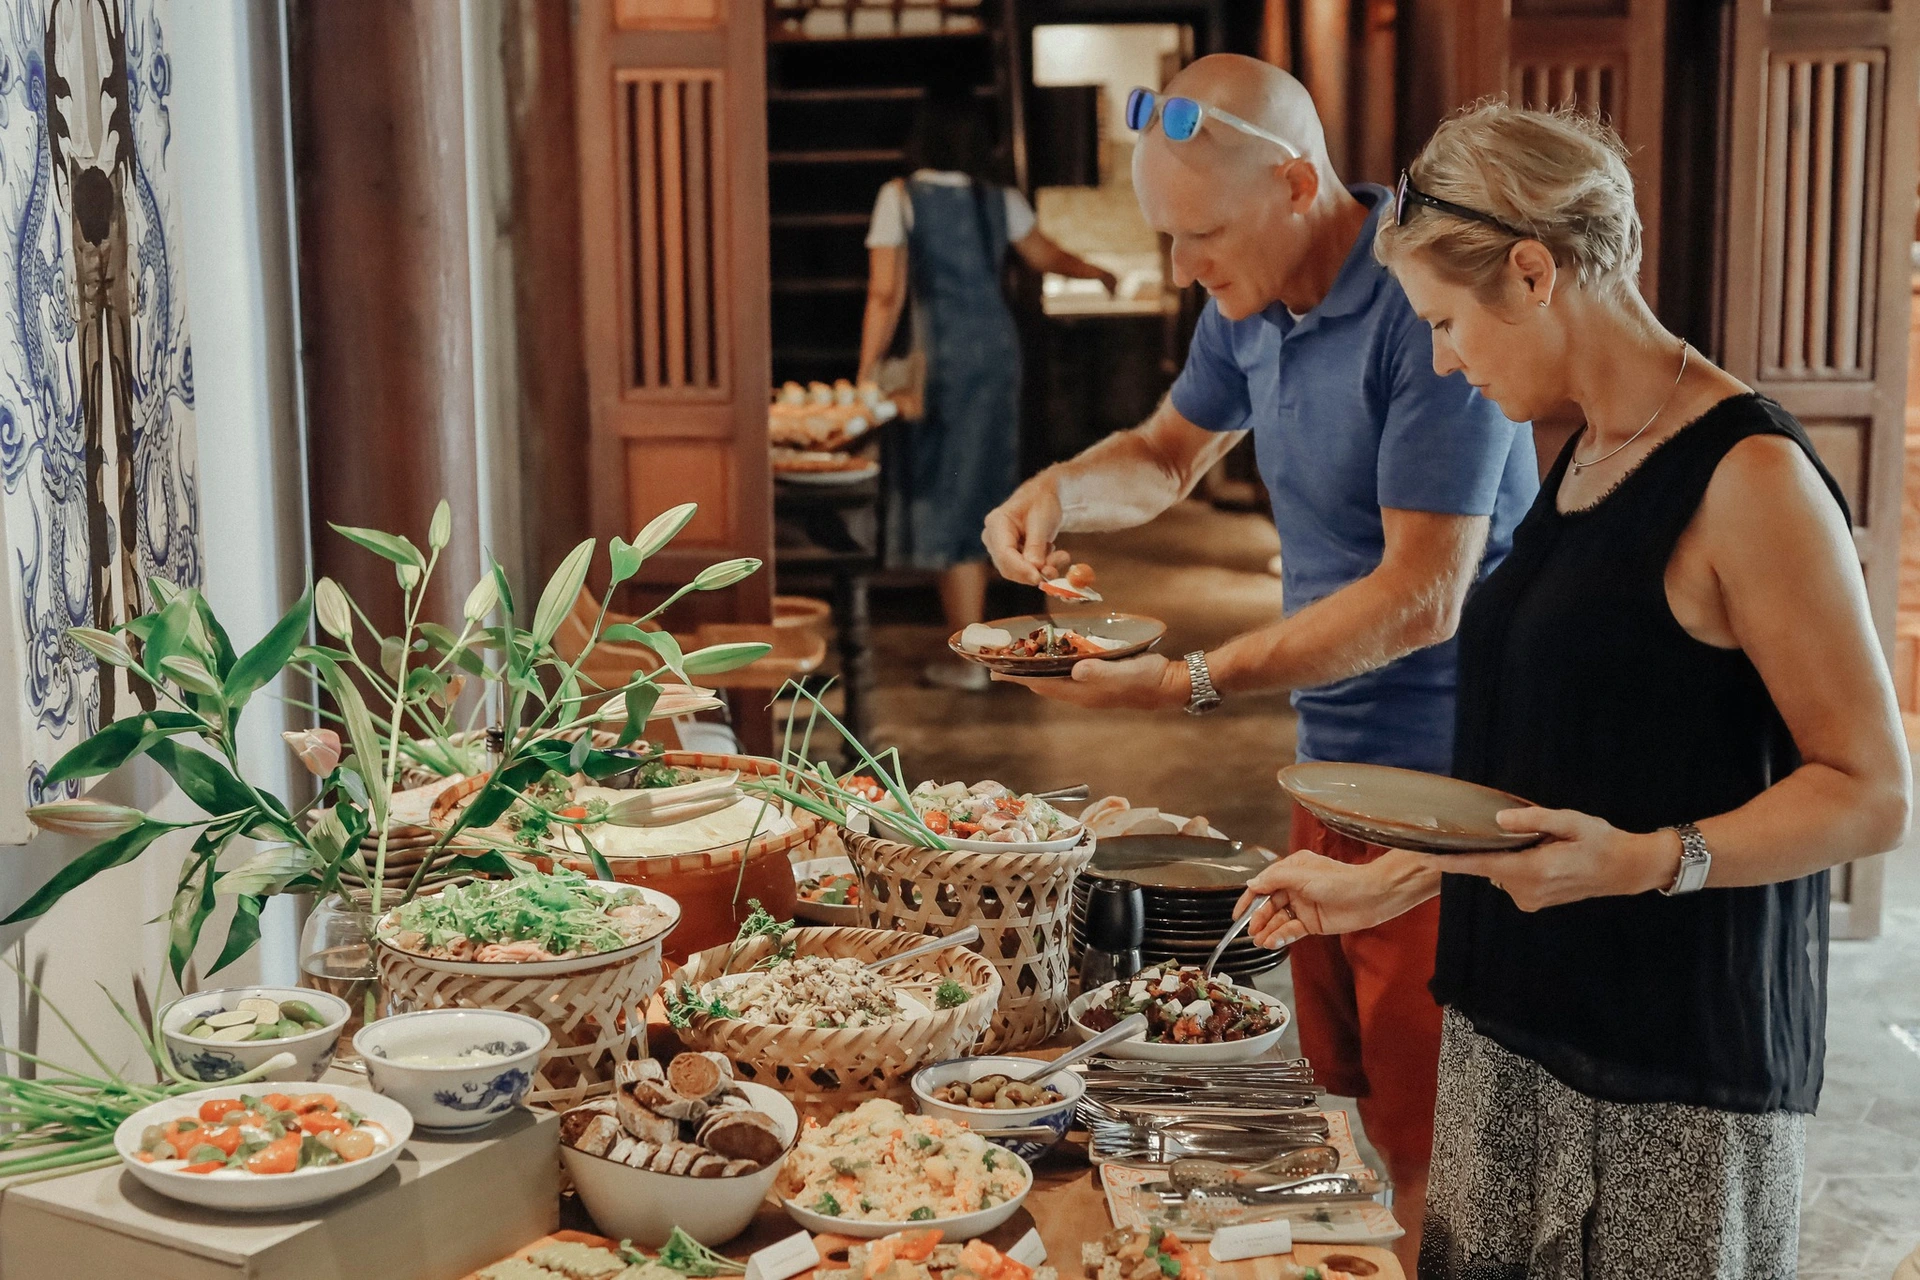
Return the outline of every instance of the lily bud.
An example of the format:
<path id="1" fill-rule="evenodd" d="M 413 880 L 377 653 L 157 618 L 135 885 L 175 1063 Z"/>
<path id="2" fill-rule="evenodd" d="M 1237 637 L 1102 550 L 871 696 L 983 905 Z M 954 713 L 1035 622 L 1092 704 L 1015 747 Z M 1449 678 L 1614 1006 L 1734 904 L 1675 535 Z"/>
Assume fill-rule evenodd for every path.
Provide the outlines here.
<path id="1" fill-rule="evenodd" d="M 209 696 L 218 696 L 222 691 L 222 685 L 203 664 L 194 658 L 178 655 L 172 655 L 162 659 L 160 665 L 162 672 L 170 677 L 184 689 L 192 693 Z"/>
<path id="2" fill-rule="evenodd" d="M 147 820 L 144 812 L 125 806 L 81 798 L 70 798 L 53 801 L 30 807 L 26 815 L 39 828 L 56 834 L 74 836 L 96 841 L 104 841 L 131 831 Z"/>
<path id="3" fill-rule="evenodd" d="M 352 618 L 350 605 L 344 590 L 331 578 L 323 577 L 315 585 L 314 609 L 317 621 L 322 630 L 342 641 L 348 640 L 352 632 Z"/>
<path id="4" fill-rule="evenodd" d="M 463 607 L 463 615 L 469 622 L 481 623 L 494 610 L 499 600 L 498 585 L 492 573 L 487 573 L 480 578 L 470 592 Z"/>
<path id="5" fill-rule="evenodd" d="M 695 590 L 710 591 L 730 587 L 757 572 L 762 566 L 762 562 L 757 558 L 746 557 L 717 563 L 704 569 L 694 578 L 692 585 Z"/>
<path id="6" fill-rule="evenodd" d="M 131 667 L 134 659 L 123 635 L 88 627 L 73 627 L 68 629 L 68 636 L 102 662 L 115 667 Z"/>
<path id="7" fill-rule="evenodd" d="M 299 760 L 315 776 L 324 778 L 331 774 L 339 762 L 342 752 L 342 742 L 337 732 L 324 728 L 311 728 L 303 730 L 283 731 L 282 736 Z"/>

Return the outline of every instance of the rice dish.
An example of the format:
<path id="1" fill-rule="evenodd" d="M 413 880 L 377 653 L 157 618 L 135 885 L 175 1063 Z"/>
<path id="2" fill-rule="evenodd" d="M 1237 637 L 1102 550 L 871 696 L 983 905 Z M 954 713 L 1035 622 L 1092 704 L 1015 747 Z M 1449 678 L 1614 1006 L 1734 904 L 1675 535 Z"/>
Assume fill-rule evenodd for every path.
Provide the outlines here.
<path id="1" fill-rule="evenodd" d="M 959 1124 L 927 1116 L 907 1114 L 898 1103 L 876 1098 L 818 1128 L 810 1125 L 789 1157 L 778 1184 L 782 1196 L 820 1215 L 859 1221 L 903 1222 L 930 1221 L 985 1210 L 1018 1198 L 1028 1189 L 1032 1177 L 1021 1160 Z"/>

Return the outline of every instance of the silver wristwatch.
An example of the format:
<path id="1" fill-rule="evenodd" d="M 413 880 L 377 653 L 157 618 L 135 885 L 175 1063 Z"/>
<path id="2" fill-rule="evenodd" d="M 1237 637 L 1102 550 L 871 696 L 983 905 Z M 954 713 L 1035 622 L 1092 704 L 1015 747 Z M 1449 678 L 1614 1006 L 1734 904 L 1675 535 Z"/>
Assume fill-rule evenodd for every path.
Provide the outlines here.
<path id="1" fill-rule="evenodd" d="M 1693 823 L 1682 823 L 1667 828 L 1680 836 L 1682 853 L 1674 881 L 1661 892 L 1670 896 L 1695 892 L 1703 887 L 1707 879 L 1711 861 L 1711 853 L 1700 830 Z"/>
<path id="2" fill-rule="evenodd" d="M 1190 678 L 1190 697 L 1184 709 L 1190 714 L 1201 715 L 1212 711 L 1221 705 L 1222 699 L 1212 682 L 1204 651 L 1194 651 L 1184 656 Z"/>

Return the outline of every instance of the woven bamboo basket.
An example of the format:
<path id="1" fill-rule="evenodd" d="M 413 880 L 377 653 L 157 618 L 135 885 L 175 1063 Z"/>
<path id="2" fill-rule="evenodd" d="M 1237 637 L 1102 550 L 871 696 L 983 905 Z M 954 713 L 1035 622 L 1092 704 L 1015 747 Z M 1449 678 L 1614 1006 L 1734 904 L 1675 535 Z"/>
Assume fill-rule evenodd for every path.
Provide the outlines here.
<path id="1" fill-rule="evenodd" d="M 1066 1026 L 1069 991 L 1073 885 L 1078 874 L 1092 861 L 1092 839 L 1064 852 L 1038 853 L 930 850 L 843 830 L 839 832 L 860 875 L 869 922 L 877 928 L 943 936 L 971 924 L 982 932 L 981 952 L 997 971 L 1004 988 L 979 1052 L 999 1053 L 1039 1046 Z"/>
<path id="2" fill-rule="evenodd" d="M 657 942 L 610 964 L 582 956 L 578 967 L 553 976 L 515 976 L 508 965 L 483 966 L 509 972 L 481 974 L 448 970 L 473 967 L 423 961 L 385 944 L 376 947 L 386 1014 L 436 1008 L 494 1009 L 519 1013 L 539 1020 L 552 1031 L 553 1044 L 538 1066 L 527 1102 L 561 1111 L 614 1089 L 616 1065 L 634 1050 L 646 1054 L 646 1007 L 662 981 L 662 947 Z"/>
<path id="3" fill-rule="evenodd" d="M 967 1054 L 985 1028 L 1002 991 L 999 976 L 983 958 L 958 945 L 904 964 L 905 973 L 936 983 L 950 979 L 975 994 L 966 1003 L 922 1017 L 855 1029 L 792 1027 L 697 1015 L 678 1034 L 684 1048 L 728 1054 L 739 1077 L 767 1085 L 787 1095 L 801 1115 L 823 1122 L 870 1099 L 884 1096 L 912 1109 L 911 1075 L 922 1067 Z M 844 928 L 800 928 L 783 935 L 801 955 L 822 955 L 872 961 L 920 944 L 920 937 L 888 931 Z M 721 946 L 696 954 L 674 980 L 694 989 L 724 973 L 732 946 Z M 776 942 L 761 936 L 740 947 L 731 971 L 744 972 L 773 951 Z"/>

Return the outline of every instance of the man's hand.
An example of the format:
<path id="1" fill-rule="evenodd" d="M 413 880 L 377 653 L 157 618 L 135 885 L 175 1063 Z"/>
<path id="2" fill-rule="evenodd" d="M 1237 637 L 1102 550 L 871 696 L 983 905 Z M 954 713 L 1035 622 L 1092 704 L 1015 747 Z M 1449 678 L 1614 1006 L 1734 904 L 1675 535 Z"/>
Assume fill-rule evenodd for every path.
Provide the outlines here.
<path id="1" fill-rule="evenodd" d="M 992 680 L 1021 685 L 1050 700 L 1082 707 L 1157 710 L 1183 707 L 1192 695 L 1187 666 L 1152 653 L 1121 660 L 1085 659 L 1075 664 L 1068 679 L 1056 677 L 1017 677 L 994 673 Z"/>
<path id="2" fill-rule="evenodd" d="M 1057 577 L 1069 563 L 1070 557 L 1052 546 L 1062 524 L 1062 511 L 1055 479 L 1044 472 L 1020 486 L 1010 498 L 986 517 L 982 539 L 997 570 L 1008 580 L 1028 585 L 1038 585 L 1043 579 Z"/>

